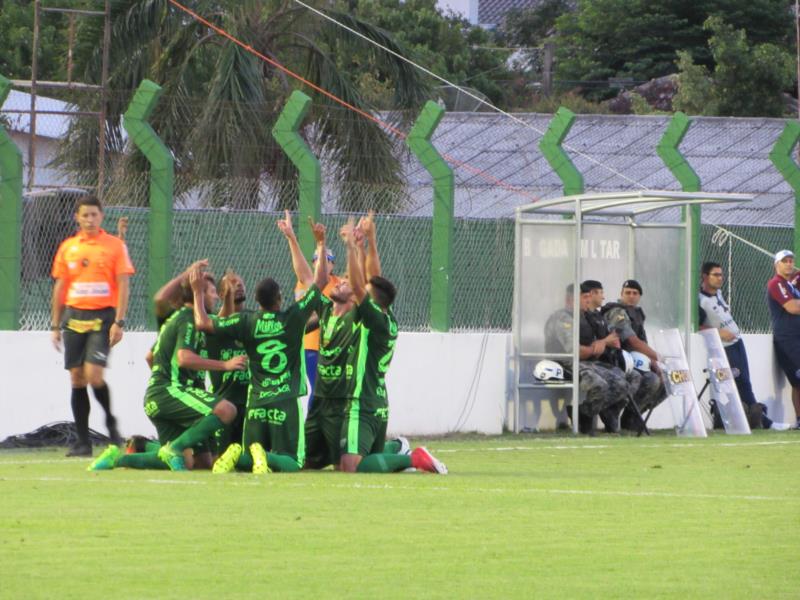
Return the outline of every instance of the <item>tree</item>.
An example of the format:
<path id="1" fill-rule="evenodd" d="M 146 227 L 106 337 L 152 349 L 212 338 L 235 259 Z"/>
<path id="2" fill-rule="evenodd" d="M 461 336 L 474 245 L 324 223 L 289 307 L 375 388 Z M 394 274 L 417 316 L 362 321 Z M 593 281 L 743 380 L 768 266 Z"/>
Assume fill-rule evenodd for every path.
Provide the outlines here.
<path id="1" fill-rule="evenodd" d="M 289 208 L 296 198 L 282 182 L 296 179 L 295 169 L 271 138 L 271 127 L 292 90 L 301 88 L 315 100 L 302 133 L 333 169 L 332 179 L 338 182 L 339 207 L 345 210 L 394 210 L 405 200 L 394 140 L 378 124 L 340 106 L 330 98 L 307 87 L 176 9 L 166 0 L 118 0 L 112 3 L 111 92 L 107 108 L 108 153 L 119 156 L 125 151 L 120 119 L 141 79 L 151 78 L 166 91 L 151 121 L 174 154 L 179 184 L 189 188 L 209 179 L 214 185 L 204 187 L 207 203 L 241 208 L 256 207 L 260 202 L 258 190 L 266 177 L 280 192 L 272 205 Z M 355 107 L 368 112 L 374 110 L 357 86 L 358 79 L 343 66 L 354 60 L 381 76 L 393 93 L 391 109 L 416 110 L 429 96 L 427 83 L 414 68 L 288 0 L 197 0 L 187 3 L 190 8 L 260 52 Z M 97 125 L 88 121 L 74 122 L 58 160 L 76 172 L 91 172 L 96 162 Z M 76 60 L 87 82 L 100 82 L 102 23 L 87 22 L 80 29 Z M 384 30 L 352 15 L 329 8 L 329 1 L 316 1 L 327 15 L 402 55 L 409 53 Z M 136 152 L 125 160 L 144 164 Z"/>
<path id="2" fill-rule="evenodd" d="M 735 28 L 746 29 L 752 42 L 791 46 L 793 26 L 788 10 L 789 0 L 663 0 L 657 3 L 646 0 L 578 0 L 577 9 L 557 18 L 558 43 L 556 78 L 580 87 L 592 97 L 607 97 L 615 92 L 607 88 L 608 78 L 631 78 L 634 82 L 645 81 L 676 72 L 675 53 L 682 50 L 690 52 L 697 64 L 712 68 L 713 61 L 708 45 L 709 31 L 702 26 L 709 16 L 721 15 Z"/>
<path id="3" fill-rule="evenodd" d="M 32 0 L 0 0 L 0 74 L 11 79 L 31 80 L 31 70 L 33 51 L 33 29 L 34 13 Z M 61 15 L 50 13 L 42 13 L 40 25 L 38 78 L 44 80 L 65 79 L 66 72 L 64 59 L 66 55 L 67 43 L 67 33 L 66 19 Z"/>
<path id="4" fill-rule="evenodd" d="M 793 81 L 794 59 L 783 49 L 769 43 L 749 44 L 746 32 L 741 29 L 737 30 L 718 17 L 710 17 L 703 26 L 713 34 L 709 40 L 709 47 L 715 66 L 711 74 L 705 66 L 694 63 L 691 54 L 684 52 L 679 54 L 679 91 L 672 103 L 675 108 L 693 114 L 729 116 L 749 116 L 782 117 L 786 109 L 781 91 Z"/>
<path id="5" fill-rule="evenodd" d="M 437 6 L 436 0 L 383 0 L 379 2 L 372 0 L 348 0 L 346 4 L 349 12 L 387 31 L 391 31 L 394 38 L 416 56 L 420 65 L 442 77 L 457 84 L 474 88 L 485 95 L 495 104 L 504 105 L 506 98 L 504 80 L 509 76 L 504 62 L 508 53 L 494 50 L 495 42 L 493 34 L 479 27 L 473 27 L 464 19 L 453 13 L 445 16 Z M 350 65 L 355 69 L 359 70 L 360 65 Z"/>

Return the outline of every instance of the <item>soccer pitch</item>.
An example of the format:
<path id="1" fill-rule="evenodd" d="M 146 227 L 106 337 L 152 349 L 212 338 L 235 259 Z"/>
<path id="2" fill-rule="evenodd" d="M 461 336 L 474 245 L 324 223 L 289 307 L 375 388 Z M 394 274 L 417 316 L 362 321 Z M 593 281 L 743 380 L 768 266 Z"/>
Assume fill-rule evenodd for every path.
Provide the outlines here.
<path id="1" fill-rule="evenodd" d="M 88 461 L 63 458 L 63 450 L 0 451 L 0 598 L 529 598 L 654 598 L 797 598 L 800 587 L 796 560 L 800 549 L 800 433 L 757 432 L 745 438 L 721 435 L 695 440 L 664 434 L 641 438 L 600 435 L 594 438 L 549 435 L 458 438 L 426 441 L 428 447 L 449 466 L 450 474 L 348 475 L 330 472 L 255 476 L 121 470 L 86 473 Z"/>

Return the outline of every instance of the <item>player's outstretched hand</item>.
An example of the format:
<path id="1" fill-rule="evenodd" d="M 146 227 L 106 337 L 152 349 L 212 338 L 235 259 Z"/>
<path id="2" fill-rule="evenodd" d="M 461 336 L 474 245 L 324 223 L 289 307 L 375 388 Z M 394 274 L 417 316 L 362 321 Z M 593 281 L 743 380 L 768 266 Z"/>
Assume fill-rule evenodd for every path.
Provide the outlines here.
<path id="1" fill-rule="evenodd" d="M 373 239 L 375 235 L 374 210 L 370 210 L 366 216 L 361 218 L 358 223 L 357 229 L 368 239 Z"/>
<path id="2" fill-rule="evenodd" d="M 220 297 L 224 299 L 229 296 L 235 296 L 236 291 L 239 286 L 242 279 L 232 268 L 228 268 L 220 281 Z"/>
<path id="3" fill-rule="evenodd" d="M 289 239 L 294 238 L 294 234 L 291 215 L 289 211 L 285 209 L 285 215 L 284 219 L 278 220 L 277 225 L 280 231 Z"/>
<path id="4" fill-rule="evenodd" d="M 203 273 L 204 267 L 200 264 L 201 260 L 192 265 L 189 274 L 189 281 L 193 291 L 202 293 L 205 279 Z"/>
<path id="5" fill-rule="evenodd" d="M 189 265 L 185 271 L 185 275 L 188 277 L 191 273 L 191 271 L 197 267 L 199 267 L 202 269 L 207 269 L 209 265 L 209 261 L 206 257 L 205 259 L 201 259 L 196 261 Z"/>
<path id="6" fill-rule="evenodd" d="M 243 355 L 239 355 L 225 361 L 225 371 L 243 371 L 247 370 L 248 362 L 247 356 Z"/>
<path id="7" fill-rule="evenodd" d="M 354 220 L 351 216 L 347 221 L 340 229 L 340 236 L 342 240 L 345 244 L 355 243 L 355 225 Z"/>
<path id="8" fill-rule="evenodd" d="M 315 223 L 311 217 L 308 217 L 309 226 L 310 226 L 316 243 L 324 245 L 326 236 L 326 229 L 324 224 L 320 223 Z"/>

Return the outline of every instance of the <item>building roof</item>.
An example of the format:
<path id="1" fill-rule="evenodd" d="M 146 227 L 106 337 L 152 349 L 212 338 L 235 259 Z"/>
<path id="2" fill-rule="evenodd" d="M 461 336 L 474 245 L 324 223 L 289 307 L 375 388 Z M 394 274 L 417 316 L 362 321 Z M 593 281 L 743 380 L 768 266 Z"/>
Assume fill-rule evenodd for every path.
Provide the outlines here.
<path id="1" fill-rule="evenodd" d="M 563 196 L 562 184 L 539 150 L 539 143 L 553 116 L 544 114 L 515 114 L 516 120 L 504 115 L 480 113 L 451 113 L 444 116 L 432 138 L 432 143 L 453 168 L 456 183 L 455 212 L 459 218 L 512 218 L 516 207 L 544 198 Z M 787 122 L 781 119 L 696 117 L 679 148 L 699 177 L 702 191 L 753 194 L 755 199 L 743 206 L 708 206 L 703 208 L 703 221 L 721 224 L 789 226 L 794 223 L 794 192 L 769 159 L 769 154 Z M 681 190 L 680 185 L 657 155 L 656 148 L 670 120 L 670 116 L 640 116 L 578 115 L 563 145 L 579 172 L 583 174 L 586 193 L 650 190 Z M 407 156 L 404 165 L 412 201 L 403 213 L 416 216 L 430 216 L 432 212 L 431 177 L 413 156 Z"/>
<path id="2" fill-rule="evenodd" d="M 42 114 L 37 111 L 75 112 L 74 107 L 63 101 L 45 96 L 37 95 L 36 100 L 37 117 L 36 132 L 38 136 L 50 138 L 63 138 L 67 133 L 70 121 L 70 117 L 66 115 Z M 30 94 L 12 89 L 5 102 L 0 108 L 0 112 L 8 121 L 10 130 L 15 132 L 29 134 L 31 130 L 31 120 L 30 116 L 31 98 Z"/>
<path id="3" fill-rule="evenodd" d="M 534 8 L 540 4 L 542 0 L 478 0 L 478 24 L 485 27 L 498 27 L 503 25 L 507 13 L 513 9 L 521 9 Z"/>

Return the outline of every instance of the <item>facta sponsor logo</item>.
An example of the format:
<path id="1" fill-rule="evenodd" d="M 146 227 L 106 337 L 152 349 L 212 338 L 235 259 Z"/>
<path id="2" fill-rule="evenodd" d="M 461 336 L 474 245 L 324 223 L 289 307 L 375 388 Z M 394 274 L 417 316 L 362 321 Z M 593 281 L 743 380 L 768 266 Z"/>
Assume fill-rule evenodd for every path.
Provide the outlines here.
<path id="1" fill-rule="evenodd" d="M 255 331 L 255 337 L 262 337 L 273 336 L 280 333 L 284 330 L 283 325 L 281 322 L 271 319 L 261 319 L 256 322 Z"/>
<path id="2" fill-rule="evenodd" d="M 265 420 L 273 424 L 283 424 L 286 420 L 287 416 L 286 412 L 276 408 L 258 408 L 248 410 L 248 419 L 253 420 Z"/>
<path id="3" fill-rule="evenodd" d="M 380 408 L 375 410 L 376 417 L 377 417 L 383 420 L 388 420 L 389 412 L 388 406 L 384 408 Z"/>
<path id="4" fill-rule="evenodd" d="M 337 365 L 320 365 L 318 368 L 319 376 L 326 378 L 336 378 L 341 377 L 342 371 L 342 367 Z"/>

